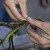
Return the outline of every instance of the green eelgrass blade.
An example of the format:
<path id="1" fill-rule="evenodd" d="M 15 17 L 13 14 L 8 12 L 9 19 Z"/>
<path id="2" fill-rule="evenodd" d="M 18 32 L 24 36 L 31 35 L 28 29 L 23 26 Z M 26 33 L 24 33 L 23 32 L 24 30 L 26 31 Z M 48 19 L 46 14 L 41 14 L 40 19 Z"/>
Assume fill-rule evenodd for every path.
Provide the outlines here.
<path id="1" fill-rule="evenodd" d="M 4 49 L 4 45 L 2 44 L 3 49 Z"/>
<path id="2" fill-rule="evenodd" d="M 2 42 L 4 42 L 9 38 L 16 32 L 17 32 L 19 28 L 20 27 L 16 28 L 10 31 L 8 35 L 6 35 L 4 39 L 0 42 L 0 45 L 4 43 Z"/>
<path id="3" fill-rule="evenodd" d="M 11 44 L 10 37 L 9 39 L 9 48 L 8 49 L 10 50 Z"/>
<path id="4" fill-rule="evenodd" d="M 13 38 L 12 35 L 10 38 L 12 46 L 12 50 L 14 50 Z"/>
<path id="5" fill-rule="evenodd" d="M 13 38 L 13 37 L 12 35 L 9 39 L 9 50 L 12 50 L 10 49 L 14 50 Z M 12 47 L 11 48 L 11 46 L 12 46 Z"/>
<path id="6" fill-rule="evenodd" d="M 4 50 L 4 44 L 2 42 L 2 46 Z M 2 40 L 3 39 L 0 39 L 0 43 Z"/>

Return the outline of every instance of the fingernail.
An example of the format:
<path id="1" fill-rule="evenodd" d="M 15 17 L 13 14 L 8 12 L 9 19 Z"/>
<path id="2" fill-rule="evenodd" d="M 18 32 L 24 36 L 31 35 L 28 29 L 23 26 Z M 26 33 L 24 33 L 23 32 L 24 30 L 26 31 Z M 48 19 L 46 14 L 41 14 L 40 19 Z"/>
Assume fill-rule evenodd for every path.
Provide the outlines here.
<path id="1" fill-rule="evenodd" d="M 32 18 L 30 17 L 27 18 L 30 20 L 32 20 Z"/>

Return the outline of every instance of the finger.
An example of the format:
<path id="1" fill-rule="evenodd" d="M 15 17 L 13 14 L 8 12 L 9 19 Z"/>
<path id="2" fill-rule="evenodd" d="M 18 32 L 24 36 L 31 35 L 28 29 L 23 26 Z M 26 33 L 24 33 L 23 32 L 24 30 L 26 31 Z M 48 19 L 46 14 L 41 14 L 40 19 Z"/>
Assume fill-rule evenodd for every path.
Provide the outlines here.
<path id="1" fill-rule="evenodd" d="M 38 41 L 37 41 L 33 38 L 30 36 L 29 35 L 30 40 L 35 43 L 39 45 Z M 50 43 L 45 44 L 41 45 L 40 46 L 44 48 L 50 47 Z"/>
<path id="2" fill-rule="evenodd" d="M 44 23 L 44 22 L 34 19 L 33 19 L 30 17 L 29 16 L 27 20 L 31 23 L 31 24 L 36 26 L 42 29 L 43 29 Z"/>
<path id="3" fill-rule="evenodd" d="M 20 0 L 14 0 L 16 5 L 17 3 L 18 5 L 18 1 Z"/>
<path id="4" fill-rule="evenodd" d="M 45 34 L 42 34 L 44 37 L 50 41 L 50 36 L 49 35 L 44 33 Z"/>
<path id="5" fill-rule="evenodd" d="M 27 27 L 28 34 L 32 39 L 30 39 L 40 45 L 41 47 L 47 47 L 47 46 L 50 46 L 50 41 L 44 37 L 39 35 L 38 34 L 32 31 L 32 29 L 30 27 L 29 28 Z M 36 41 L 34 41 L 34 38 Z M 37 42 L 36 41 L 37 41 Z M 37 43 L 38 42 L 38 43 Z M 48 45 L 49 44 L 49 45 Z M 45 46 L 46 45 L 46 46 Z"/>
<path id="6" fill-rule="evenodd" d="M 41 46 L 44 48 L 49 48 L 50 47 L 50 43 L 46 44 Z"/>
<path id="7" fill-rule="evenodd" d="M 28 0 L 22 0 L 18 3 L 20 4 L 21 10 L 23 17 L 27 18 L 27 12 L 26 1 Z"/>
<path id="8" fill-rule="evenodd" d="M 38 35 L 37 33 L 33 32 L 30 27 L 29 28 L 27 28 L 27 31 L 28 31 L 28 35 L 33 38 L 31 40 L 35 42 L 41 46 L 41 45 L 44 45 L 50 43 L 50 41 L 43 36 Z M 34 41 L 34 38 L 36 41 Z M 37 41 L 37 42 L 36 42 Z M 37 42 L 38 42 L 38 43 Z"/>
<path id="9" fill-rule="evenodd" d="M 34 38 L 38 43 L 40 43 L 41 38 L 42 37 L 35 32 L 33 31 L 32 30 L 30 27 L 27 27 L 27 31 L 29 36 L 33 38 L 32 40 L 32 42 Z"/>
<path id="10" fill-rule="evenodd" d="M 39 44 L 36 40 L 29 35 L 28 35 L 31 41 L 37 44 Z"/>
<path id="11" fill-rule="evenodd" d="M 11 2 L 7 2 L 7 4 L 6 4 L 9 9 L 14 16 L 15 17 L 19 20 L 20 20 L 24 19 L 18 11 L 16 7 L 14 6 L 16 6 L 15 3 L 10 1 Z"/>
<path id="12" fill-rule="evenodd" d="M 13 20 L 17 21 L 17 17 L 16 19 L 10 11 L 8 7 L 3 3 L 4 8 L 5 8 L 9 15 L 10 15 L 11 19 L 15 19 Z"/>

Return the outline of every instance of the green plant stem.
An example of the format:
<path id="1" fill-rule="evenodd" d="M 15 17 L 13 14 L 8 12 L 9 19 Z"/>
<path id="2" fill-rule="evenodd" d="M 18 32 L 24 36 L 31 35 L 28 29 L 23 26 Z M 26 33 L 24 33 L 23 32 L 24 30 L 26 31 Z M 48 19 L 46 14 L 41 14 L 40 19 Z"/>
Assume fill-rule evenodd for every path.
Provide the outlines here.
<path id="1" fill-rule="evenodd" d="M 13 39 L 12 35 L 11 37 L 10 40 L 11 38 L 12 49 L 13 50 L 14 50 Z"/>
<path id="2" fill-rule="evenodd" d="M 5 37 L 0 43 L 0 45 L 4 43 L 2 42 L 4 42 L 9 38 L 16 32 L 17 32 L 19 28 L 20 27 L 16 28 L 10 31 L 10 33 L 6 36 Z"/>
<path id="3" fill-rule="evenodd" d="M 9 37 L 9 50 L 10 50 L 11 46 L 11 42 Z"/>
<path id="4" fill-rule="evenodd" d="M 4 45 L 2 44 L 3 49 L 4 49 Z"/>

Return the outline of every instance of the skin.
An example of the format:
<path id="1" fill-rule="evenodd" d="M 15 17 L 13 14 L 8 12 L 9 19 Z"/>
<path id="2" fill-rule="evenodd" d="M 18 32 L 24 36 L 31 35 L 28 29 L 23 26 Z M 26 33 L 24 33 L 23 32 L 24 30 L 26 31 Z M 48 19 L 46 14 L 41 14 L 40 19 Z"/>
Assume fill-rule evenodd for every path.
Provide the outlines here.
<path id="1" fill-rule="evenodd" d="M 30 22 L 30 24 L 34 25 L 38 27 L 45 31 L 46 34 L 43 34 L 43 36 L 38 35 L 35 31 L 32 30 L 32 28 L 30 26 L 25 29 L 26 29 L 31 40 L 36 43 L 42 47 L 46 48 L 46 47 L 50 47 L 50 40 L 47 40 L 50 39 L 50 36 L 46 35 L 49 34 L 50 35 L 50 22 L 43 22 L 38 20 L 39 20 L 33 19 L 29 17 L 27 18 L 28 15 L 27 15 L 26 0 L 10 0 L 10 1 L 9 0 L 5 0 L 3 1 L 3 5 L 7 12 L 8 12 L 8 13 L 12 19 L 13 19 L 17 21 L 17 20 L 26 20 L 27 19 L 28 22 Z M 20 8 L 21 8 L 21 13 L 23 14 L 21 15 L 18 11 L 17 8 L 15 7 L 19 2 Z M 44 38 L 43 36 L 45 36 Z M 45 39 L 48 38 L 48 39 Z M 45 38 L 45 37 L 47 37 Z"/>
<path id="2" fill-rule="evenodd" d="M 17 20 L 18 19 L 19 20 L 23 20 L 25 18 L 22 16 L 26 16 L 27 11 L 26 6 L 26 0 L 9 0 L 11 1 L 7 0 L 4 0 L 3 3 L 3 5 L 8 13 L 12 19 Z M 19 3 L 21 10 L 22 15 L 19 13 L 16 7 L 16 5 Z"/>

